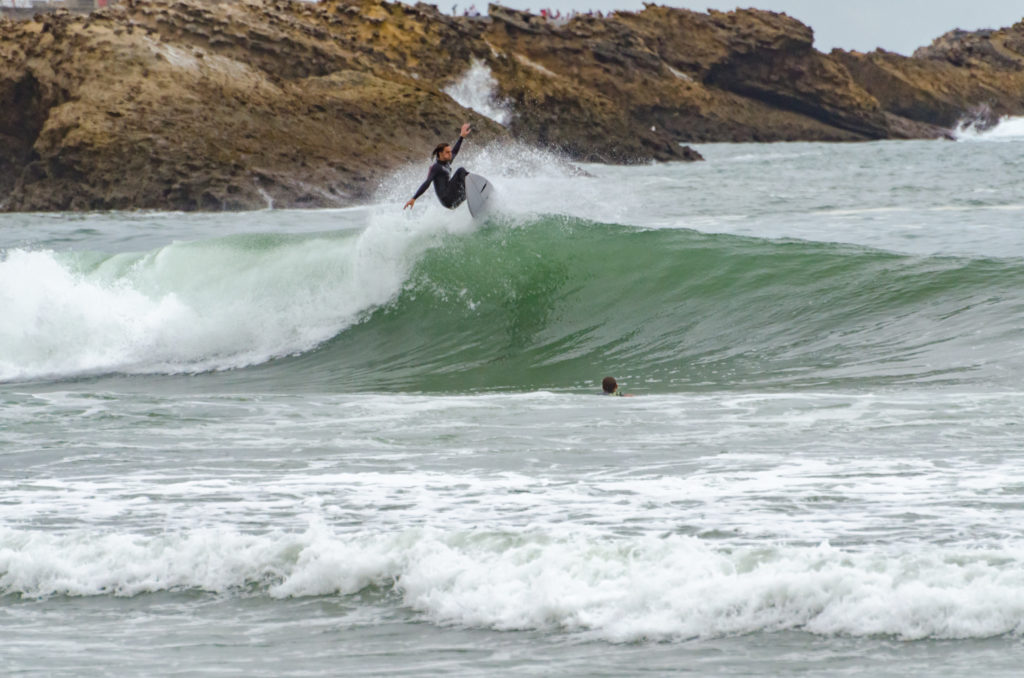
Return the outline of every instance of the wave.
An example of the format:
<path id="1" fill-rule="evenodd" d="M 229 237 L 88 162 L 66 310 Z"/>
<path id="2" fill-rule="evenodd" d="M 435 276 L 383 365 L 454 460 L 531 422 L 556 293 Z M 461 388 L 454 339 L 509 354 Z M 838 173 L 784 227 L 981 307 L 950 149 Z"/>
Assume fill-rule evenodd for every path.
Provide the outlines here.
<path id="1" fill-rule="evenodd" d="M 313 349 L 354 323 L 366 309 L 385 303 L 397 293 L 416 259 L 416 251 L 429 246 L 436 231 L 408 229 L 397 233 L 369 227 L 365 230 L 288 236 L 276 234 L 236 235 L 207 241 L 174 243 L 148 252 L 119 254 L 37 251 L 16 248 L 0 253 L 0 303 L 7 311 L 7 321 L 0 326 L 0 381 L 63 378 L 101 373 L 193 373 L 242 367 Z"/>
<path id="2" fill-rule="evenodd" d="M 968 123 L 956 130 L 956 138 L 960 141 L 1009 141 L 1024 138 L 1024 117 L 1016 117 L 1006 116 L 1001 118 L 992 126 L 979 129 L 976 125 Z"/>
<path id="3" fill-rule="evenodd" d="M 317 521 L 302 533 L 246 534 L 225 526 L 156 535 L 71 533 L 62 535 L 0 528 L 0 596 L 134 596 L 157 592 L 205 591 L 225 595 L 259 595 L 275 598 L 314 596 L 396 597 L 434 623 L 503 630 L 551 630 L 579 633 L 614 642 L 708 638 L 747 633 L 797 630 L 826 635 L 887 635 L 905 639 L 983 638 L 1022 633 L 1024 552 L 1012 544 L 984 549 L 939 546 L 851 551 L 827 545 L 724 548 L 687 536 L 613 538 L 583 534 L 451 532 L 424 529 L 384 534 L 339 535 Z"/>
<path id="4" fill-rule="evenodd" d="M 1024 263 L 1017 260 L 913 257 L 842 245 L 703 234 L 685 230 L 648 230 L 561 217 L 537 216 L 483 227 L 438 225 L 442 220 L 308 235 L 246 235 L 165 246 L 149 252 L 118 254 L 8 250 L 0 261 L 0 303 L 8 315 L 0 330 L 0 380 L 64 379 L 96 374 L 191 374 L 248 367 L 248 378 L 267 378 L 280 387 L 355 390 L 467 391 L 493 389 L 576 388 L 612 373 L 661 391 L 698 388 L 855 386 L 943 380 L 1016 378 L 1015 321 L 1024 306 Z"/>

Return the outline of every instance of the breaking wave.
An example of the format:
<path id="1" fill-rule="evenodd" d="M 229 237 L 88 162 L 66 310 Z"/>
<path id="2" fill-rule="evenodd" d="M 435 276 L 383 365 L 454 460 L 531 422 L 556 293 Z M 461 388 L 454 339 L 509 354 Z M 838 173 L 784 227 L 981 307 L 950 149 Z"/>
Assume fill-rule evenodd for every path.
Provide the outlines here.
<path id="1" fill-rule="evenodd" d="M 998 120 L 995 125 L 978 127 L 972 124 L 962 125 L 956 132 L 957 139 L 961 141 L 1006 141 L 1024 138 L 1024 117 L 1014 117 L 1006 116 Z"/>
<path id="2" fill-rule="evenodd" d="M 904 640 L 978 638 L 1022 634 L 1024 611 L 1024 560 L 1018 548 L 981 550 L 936 546 L 896 549 L 843 550 L 829 545 L 724 548 L 687 536 L 612 538 L 581 534 L 447 532 L 425 529 L 373 535 L 340 535 L 316 520 L 304 533 L 245 534 L 225 526 L 149 536 L 138 534 L 52 534 L 0 528 L 0 594 L 32 598 L 55 596 L 133 596 L 157 592 L 203 591 L 229 595 L 255 594 L 277 598 L 330 595 L 396 597 L 434 623 L 503 630 L 550 630 L 579 633 L 615 642 L 719 637 L 738 634 L 798 630 L 825 635 L 890 635 Z"/>
<path id="3" fill-rule="evenodd" d="M 466 391 L 496 389 L 568 388 L 593 379 L 594 371 L 629 375 L 663 391 L 698 388 L 836 386 L 972 379 L 1016 380 L 1015 319 L 1024 308 L 1024 263 L 1017 260 L 907 256 L 852 246 L 705 234 L 679 229 L 650 230 L 564 217 L 539 215 L 497 220 L 481 228 L 444 220 L 392 223 L 356 230 L 296 235 L 236 235 L 204 241 L 174 243 L 151 251 L 114 254 L 10 249 L 0 258 L 0 302 L 6 317 L 0 328 L 0 380 L 64 379 L 105 373 L 189 374 L 245 368 L 306 387 L 351 390 Z"/>

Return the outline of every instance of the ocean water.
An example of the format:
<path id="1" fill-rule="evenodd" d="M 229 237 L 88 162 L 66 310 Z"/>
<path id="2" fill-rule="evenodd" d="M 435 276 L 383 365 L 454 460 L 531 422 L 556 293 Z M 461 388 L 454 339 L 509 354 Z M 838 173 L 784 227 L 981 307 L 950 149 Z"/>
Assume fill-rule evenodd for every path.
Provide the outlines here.
<path id="1" fill-rule="evenodd" d="M 1013 676 L 1024 661 L 1024 351 L 1024 136 L 1009 122 L 955 141 L 701 146 L 706 163 L 576 168 L 545 153 L 516 146 L 468 147 L 460 159 L 499 187 L 498 208 L 484 224 L 426 201 L 402 212 L 425 167 L 397 172 L 370 206 L 341 210 L 200 214 L 162 213 L 0 215 L 0 673 L 6 676 L 748 675 Z M 633 399 L 597 396 L 605 375 L 614 375 Z"/>

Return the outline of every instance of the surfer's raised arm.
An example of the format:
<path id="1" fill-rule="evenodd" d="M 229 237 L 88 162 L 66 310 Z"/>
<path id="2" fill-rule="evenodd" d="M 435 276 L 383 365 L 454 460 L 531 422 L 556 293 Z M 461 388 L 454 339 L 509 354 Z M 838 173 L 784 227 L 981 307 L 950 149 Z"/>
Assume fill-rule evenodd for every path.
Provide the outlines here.
<path id="1" fill-rule="evenodd" d="M 427 179 L 421 185 L 410 200 L 404 205 L 403 209 L 411 208 L 419 197 L 433 184 L 439 199 L 445 207 L 454 208 L 461 204 L 465 199 L 465 178 L 469 173 L 461 167 L 452 174 L 451 161 L 458 153 L 464 140 L 472 129 L 470 123 L 464 123 L 461 127 L 459 138 L 453 146 L 446 143 L 442 143 L 435 147 L 431 157 L 437 159 L 429 170 Z"/>
<path id="2" fill-rule="evenodd" d="M 462 124 L 460 131 L 460 139 L 456 142 L 456 146 L 461 146 L 461 140 L 467 137 L 471 130 L 471 126 L 469 122 Z"/>

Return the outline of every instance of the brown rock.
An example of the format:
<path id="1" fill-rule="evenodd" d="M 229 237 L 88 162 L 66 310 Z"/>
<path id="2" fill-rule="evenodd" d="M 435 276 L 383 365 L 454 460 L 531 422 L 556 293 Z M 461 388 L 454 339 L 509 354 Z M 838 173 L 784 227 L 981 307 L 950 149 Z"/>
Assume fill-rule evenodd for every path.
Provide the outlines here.
<path id="1" fill-rule="evenodd" d="M 479 143 L 508 134 L 499 125 L 457 105 L 447 96 L 403 73 L 378 78 L 377 53 L 353 50 L 329 32 L 328 9 L 287 2 L 201 4 L 185 0 L 138 2 L 84 18 L 53 14 L 40 21 L 0 23 L 0 174 L 6 210 L 163 209 L 245 209 L 262 207 L 347 205 L 367 198 L 393 167 L 423 158 L 439 138 L 454 138 L 463 119 L 472 121 Z"/>
<path id="2" fill-rule="evenodd" d="M 8 210 L 124 209 L 211 209 L 343 205 L 366 200 L 394 168 L 423 158 L 439 139 L 453 138 L 460 122 L 471 120 L 476 144 L 509 137 L 558 150 L 570 159 L 620 163 L 699 159 L 698 153 L 680 142 L 936 138 L 967 115 L 997 116 L 1024 112 L 1024 22 L 1000 31 L 951 32 L 911 58 L 888 53 L 817 52 L 810 28 L 783 14 L 753 10 L 702 13 L 649 5 L 641 12 L 557 22 L 491 4 L 489 18 L 443 16 L 433 5 L 364 0 L 204 2 L 197 0 L 134 0 L 84 17 L 59 13 L 21 22 L 0 21 L 0 203 Z M 515 115 L 506 128 L 460 106 L 442 91 L 460 77 L 475 59 L 486 62 Z"/>
<path id="3" fill-rule="evenodd" d="M 1010 27 L 999 30 L 983 30 L 971 32 L 956 29 L 936 38 L 931 45 L 917 49 L 913 58 L 944 62 L 960 67 L 987 68 L 1010 71 L 1024 71 L 1024 20 Z"/>
<path id="4" fill-rule="evenodd" d="M 969 32 L 956 30 L 939 37 L 930 46 L 917 49 L 912 58 L 879 50 L 869 54 L 836 50 L 831 55 L 846 66 L 858 84 L 876 98 L 884 109 L 903 118 L 947 128 L 965 120 L 980 120 L 989 126 L 1002 115 L 1019 114 L 1024 108 L 1024 21 L 1009 28 Z"/>

